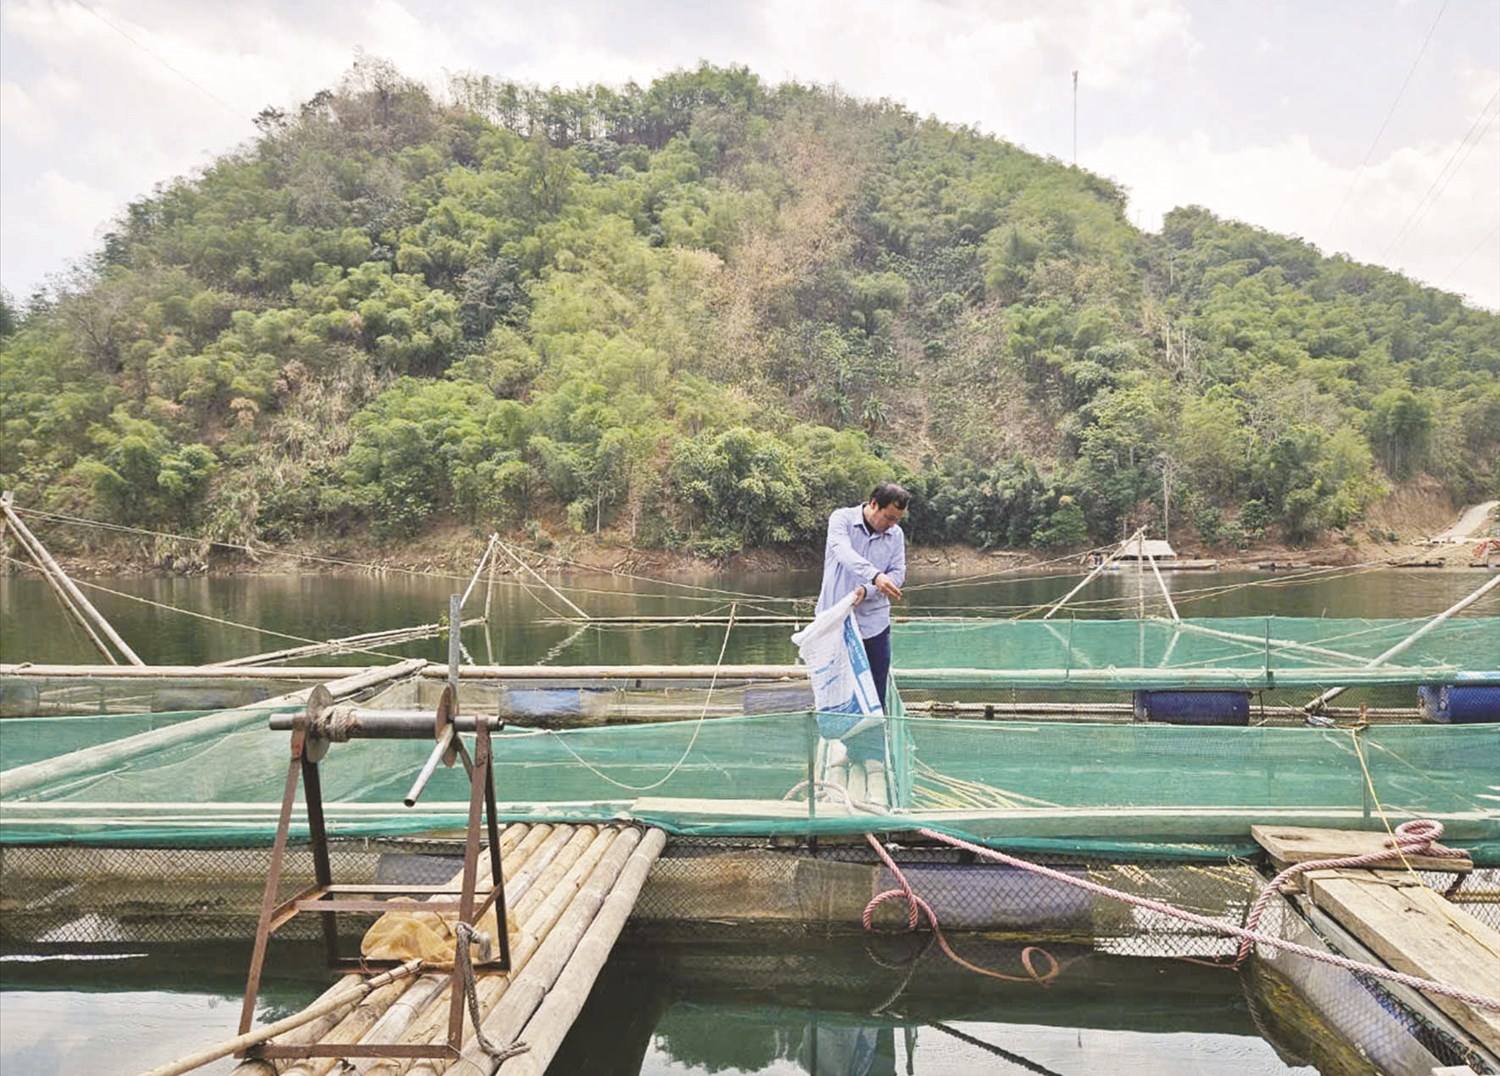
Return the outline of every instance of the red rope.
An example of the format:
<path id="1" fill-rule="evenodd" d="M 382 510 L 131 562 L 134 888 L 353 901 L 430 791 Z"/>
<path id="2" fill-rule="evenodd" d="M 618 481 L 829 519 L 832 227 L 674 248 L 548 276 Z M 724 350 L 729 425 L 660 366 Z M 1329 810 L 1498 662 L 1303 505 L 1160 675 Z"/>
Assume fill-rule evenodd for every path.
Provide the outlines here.
<path id="1" fill-rule="evenodd" d="M 917 930 L 919 912 L 926 917 L 943 952 L 958 965 L 978 974 L 1008 982 L 1031 982 L 1045 986 L 1060 975 L 1062 967 L 1055 957 L 1046 950 L 1037 946 L 1027 946 L 1022 950 L 1021 961 L 1027 976 L 1013 976 L 976 965 L 957 954 L 948 943 L 934 911 L 927 902 L 915 894 L 904 874 L 875 837 L 867 833 L 867 839 L 898 884 L 898 888 L 889 889 L 875 896 L 866 906 L 861 917 L 865 931 L 873 931 L 873 912 L 879 905 L 889 899 L 903 897 L 908 903 L 908 929 Z M 1046 968 L 1039 971 L 1033 962 L 1037 956 L 1044 958 Z"/>
<path id="2" fill-rule="evenodd" d="M 1466 856 L 1462 851 L 1448 848 L 1438 843 L 1443 833 L 1443 825 L 1435 820 L 1417 819 L 1398 825 L 1382 850 L 1355 856 L 1306 861 L 1289 866 L 1278 874 L 1261 892 L 1246 918 L 1245 929 L 1254 932 L 1269 901 L 1281 891 L 1283 884 L 1299 874 L 1313 870 L 1368 866 L 1380 862 L 1403 858 L 1408 854 L 1448 858 Z M 1236 967 L 1247 958 L 1255 942 L 1249 937 L 1242 939 L 1235 961 Z"/>
<path id="3" fill-rule="evenodd" d="M 1485 995 L 1374 965 L 1367 964 L 1183 910 L 1168 904 L 1126 893 L 1037 864 L 1016 858 L 981 845 L 927 829 L 917 829 L 920 835 L 1008 865 L 1024 869 L 1091 892 L 1186 921 L 1215 932 L 1262 944 L 1353 972 L 1398 983 L 1415 989 L 1460 999 L 1478 1008 L 1500 1012 L 1500 997 Z M 1432 821 L 1437 836 L 1441 835 L 1441 825 Z M 1404 840 L 1412 832 L 1408 830 L 1399 840 Z M 1432 831 L 1418 830 L 1425 836 Z"/>

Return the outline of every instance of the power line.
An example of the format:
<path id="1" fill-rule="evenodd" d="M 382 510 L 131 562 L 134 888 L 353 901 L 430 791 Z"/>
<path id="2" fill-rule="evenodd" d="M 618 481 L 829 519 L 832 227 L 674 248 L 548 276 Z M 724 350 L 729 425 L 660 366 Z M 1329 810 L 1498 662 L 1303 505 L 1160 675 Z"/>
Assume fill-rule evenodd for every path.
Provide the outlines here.
<path id="1" fill-rule="evenodd" d="M 1448 5 L 1449 0 L 1444 1 L 1426 35 L 1416 57 L 1412 63 L 1395 98 L 1379 128 L 1341 201 L 1325 226 L 1324 231 L 1330 229 L 1344 208 L 1358 183 L 1406 90 Z"/>
<path id="2" fill-rule="evenodd" d="M 1474 137 L 1491 108 L 1500 98 L 1500 89 L 1492 96 L 1478 115 L 1463 139 L 1456 147 L 1414 210 L 1382 252 L 1380 257 L 1383 261 L 1405 235 L 1413 223 L 1440 198 L 1447 185 L 1467 161 L 1473 151 L 1483 139 L 1484 135 L 1500 116 L 1499 111 L 1485 123 L 1478 139 Z M 1467 145 L 1468 149 L 1462 162 L 1449 175 L 1449 168 Z M 1438 190 L 1440 182 L 1443 189 Z"/>
<path id="3" fill-rule="evenodd" d="M 1500 223 L 1497 223 L 1452 269 L 1439 286 L 1444 288 L 1473 256 L 1500 231 Z"/>
<path id="4" fill-rule="evenodd" d="M 192 78 L 174 66 L 169 61 L 135 38 L 119 25 L 83 0 L 73 0 L 80 6 L 139 49 L 213 101 L 238 118 L 244 119 L 243 111 L 229 104 Z"/>

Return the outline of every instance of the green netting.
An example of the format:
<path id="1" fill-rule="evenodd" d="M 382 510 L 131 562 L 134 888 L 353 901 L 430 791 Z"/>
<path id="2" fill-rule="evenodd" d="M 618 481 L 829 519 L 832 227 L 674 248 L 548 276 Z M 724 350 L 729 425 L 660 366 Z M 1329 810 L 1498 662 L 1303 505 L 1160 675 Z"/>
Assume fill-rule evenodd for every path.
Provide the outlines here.
<path id="1" fill-rule="evenodd" d="M 816 721 L 810 712 L 563 731 L 509 730 L 497 737 L 495 770 L 502 815 L 509 819 L 639 819 L 681 834 L 788 836 L 939 828 L 1017 847 L 1141 854 L 1143 850 L 1245 849 L 1254 822 L 1378 829 L 1418 816 L 1442 819 L 1451 841 L 1493 862 L 1500 840 L 1500 725 L 1388 725 L 1356 730 L 1271 727 L 1182 727 L 1142 724 L 963 721 L 905 716 L 895 695 L 885 784 L 896 807 L 887 814 L 853 810 L 839 800 L 787 799 L 795 785 L 822 775 Z M 17 843 L 133 841 L 178 845 L 270 840 L 288 767 L 289 737 L 266 729 L 267 710 L 224 712 L 0 774 L 0 842 Z M 414 810 L 400 804 L 432 746 L 422 741 L 359 740 L 333 745 L 320 770 L 330 825 L 335 835 L 396 834 L 463 826 L 469 788 L 461 766 L 439 771 Z"/>
<path id="2" fill-rule="evenodd" d="M 910 687 L 1079 687 L 1104 685 L 1142 689 L 1206 686 L 1243 688 L 1355 686 L 1430 682 L 1499 683 L 1500 617 L 1455 618 L 1431 626 L 1408 647 L 1376 667 L 1370 663 L 1430 623 L 1420 619 L 1339 619 L 1248 617 L 1244 618 L 1107 620 L 960 620 L 899 623 L 893 629 L 893 658 L 903 683 Z"/>
<path id="3" fill-rule="evenodd" d="M 37 718 L 6 718 L 0 721 L 0 770 L 5 770 L 116 741 L 128 736 L 172 726 L 217 711 L 191 710 L 160 713 L 77 715 Z"/>

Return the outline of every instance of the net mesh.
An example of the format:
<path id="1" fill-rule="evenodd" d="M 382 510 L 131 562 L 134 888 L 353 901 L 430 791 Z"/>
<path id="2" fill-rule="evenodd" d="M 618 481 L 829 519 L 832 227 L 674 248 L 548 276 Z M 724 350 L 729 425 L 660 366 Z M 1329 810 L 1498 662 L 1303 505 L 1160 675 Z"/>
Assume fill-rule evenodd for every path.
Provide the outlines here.
<path id="1" fill-rule="evenodd" d="M 1322 688 L 1334 684 L 1407 684 L 1440 679 L 1496 682 L 1494 654 L 1500 653 L 1500 617 L 1456 618 L 1432 624 L 1398 653 L 1376 665 L 1371 663 L 1424 628 L 1425 621 L 1404 619 L 1241 618 L 1104 620 L 938 620 L 897 624 L 893 630 L 893 652 L 904 686 L 1054 686 L 1121 685 L 1141 689 L 1205 686 Z"/>
<path id="2" fill-rule="evenodd" d="M 811 711 L 576 729 L 508 728 L 495 739 L 495 770 L 501 816 L 508 820 L 596 821 L 632 817 L 683 835 L 772 836 L 896 832 L 926 826 L 1022 849 L 1180 857 L 1251 851 L 1249 827 L 1256 823 L 1383 829 L 1415 816 L 1443 820 L 1448 843 L 1468 849 L 1480 863 L 1500 863 L 1500 814 L 1494 802 L 1495 759 L 1500 759 L 1500 725 L 1380 724 L 1359 727 L 1185 726 L 1123 721 L 979 720 L 916 716 L 893 694 L 884 765 L 872 769 L 866 798 L 891 807 L 853 808 L 836 793 L 810 799 L 795 788 L 827 777 L 826 749 Z M 266 721 L 284 708 L 110 717 L 91 724 L 67 716 L 0 721 L 0 841 L 171 844 L 271 840 L 290 759 L 287 734 L 267 732 Z M 432 748 L 425 741 L 364 739 L 333 745 L 319 772 L 332 833 L 347 836 L 401 835 L 464 826 L 469 783 L 462 767 L 440 768 L 415 809 L 401 804 Z"/>

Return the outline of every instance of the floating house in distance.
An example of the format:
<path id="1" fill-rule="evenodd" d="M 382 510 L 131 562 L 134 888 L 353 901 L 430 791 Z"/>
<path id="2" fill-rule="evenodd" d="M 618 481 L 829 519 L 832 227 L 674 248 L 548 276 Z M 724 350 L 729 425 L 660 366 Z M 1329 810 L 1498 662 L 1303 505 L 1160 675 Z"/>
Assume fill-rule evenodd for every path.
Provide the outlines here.
<path id="1" fill-rule="evenodd" d="M 1122 543 L 1116 554 L 1116 559 L 1134 561 L 1148 558 L 1153 559 L 1161 566 L 1166 567 L 1168 562 L 1178 561 L 1178 556 L 1166 540 L 1132 538 Z"/>
<path id="2" fill-rule="evenodd" d="M 1153 561 L 1158 569 L 1178 571 L 1187 570 L 1217 570 L 1218 560 L 1185 558 L 1179 557 L 1168 541 L 1160 539 L 1148 539 L 1138 536 L 1132 536 L 1121 543 L 1110 559 L 1113 563 L 1118 564 Z"/>

